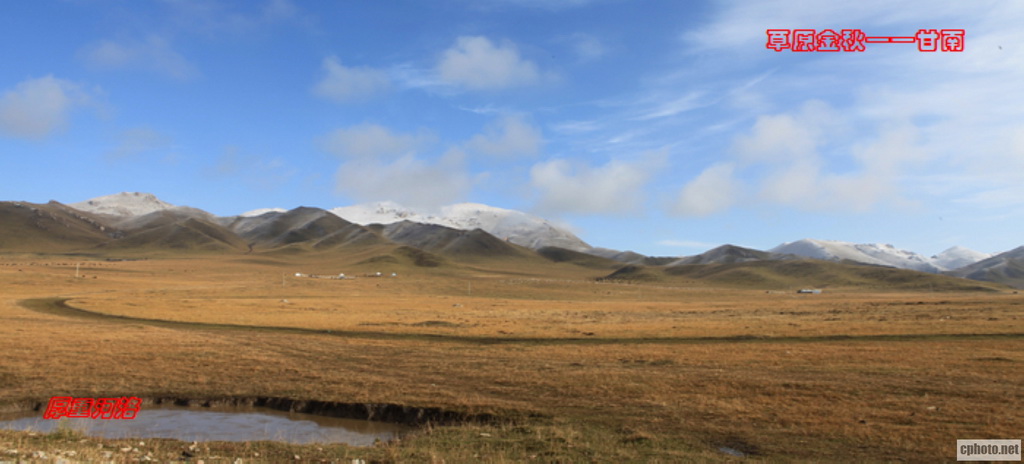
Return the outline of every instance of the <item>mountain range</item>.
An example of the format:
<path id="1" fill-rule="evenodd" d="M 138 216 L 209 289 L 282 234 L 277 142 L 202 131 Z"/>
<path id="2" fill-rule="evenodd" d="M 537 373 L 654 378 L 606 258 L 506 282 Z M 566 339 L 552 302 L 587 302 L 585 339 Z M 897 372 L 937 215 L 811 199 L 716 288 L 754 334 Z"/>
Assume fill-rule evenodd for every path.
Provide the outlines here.
<path id="1" fill-rule="evenodd" d="M 739 266 L 747 272 L 758 266 L 791 266 L 785 262 L 816 260 L 849 265 L 895 268 L 1005 284 L 1024 288 L 1024 247 L 993 255 L 955 246 L 931 258 L 885 244 L 859 244 L 837 241 L 806 239 L 785 243 L 765 251 L 727 244 L 697 255 L 681 257 L 649 257 L 633 252 L 594 247 L 550 221 L 518 211 L 471 203 L 444 206 L 437 214 L 427 214 L 388 201 L 327 209 L 304 207 L 287 210 L 277 208 L 261 209 L 223 218 L 195 208 L 173 205 L 147 193 L 121 193 L 66 205 L 54 201 L 44 204 L 0 201 L 0 251 L 64 251 L 88 249 L 127 250 L 143 248 L 209 251 L 282 251 L 368 249 L 375 247 L 388 250 L 375 258 L 436 265 L 448 259 L 464 260 L 476 257 L 496 257 L 566 262 L 592 268 L 620 268 L 617 278 L 657 275 L 678 276 L 693 274 L 693 266 Z"/>

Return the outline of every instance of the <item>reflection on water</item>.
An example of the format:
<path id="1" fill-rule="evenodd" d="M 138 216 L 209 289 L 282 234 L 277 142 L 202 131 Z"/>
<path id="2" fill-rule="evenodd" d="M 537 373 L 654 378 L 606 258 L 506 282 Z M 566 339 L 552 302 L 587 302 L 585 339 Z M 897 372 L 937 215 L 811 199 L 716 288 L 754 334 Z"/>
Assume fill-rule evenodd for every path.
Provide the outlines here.
<path id="1" fill-rule="evenodd" d="M 186 441 L 280 441 L 300 444 L 315 443 L 342 443 L 358 446 L 372 445 L 375 440 L 389 440 L 412 428 L 398 424 L 328 417 L 298 413 L 289 413 L 266 408 L 210 408 L 157 407 L 141 410 L 135 420 L 115 420 L 66 418 L 59 420 L 42 419 L 42 411 L 14 416 L 0 416 L 0 429 L 29 430 L 47 433 L 56 429 L 61 422 L 90 436 L 110 438 L 168 438 Z"/>

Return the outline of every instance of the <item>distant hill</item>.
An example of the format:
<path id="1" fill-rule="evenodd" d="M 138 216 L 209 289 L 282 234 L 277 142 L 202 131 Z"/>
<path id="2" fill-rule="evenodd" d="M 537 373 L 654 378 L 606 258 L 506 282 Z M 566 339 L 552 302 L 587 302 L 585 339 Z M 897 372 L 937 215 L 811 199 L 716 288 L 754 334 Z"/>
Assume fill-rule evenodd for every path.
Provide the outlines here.
<path id="1" fill-rule="evenodd" d="M 553 246 L 580 251 L 589 251 L 591 247 L 569 231 L 563 229 L 542 218 L 517 211 L 474 203 L 463 203 L 444 206 L 436 215 L 419 211 L 391 202 L 378 202 L 330 209 L 331 212 L 354 223 L 368 225 L 376 223 L 386 225 L 406 221 L 424 224 L 438 225 L 460 230 L 470 231 L 480 229 L 502 240 L 506 240 L 510 243 L 534 249 Z"/>
<path id="2" fill-rule="evenodd" d="M 88 213 L 52 201 L 46 204 L 37 204 L 22 202 L 0 202 L 0 251 L 67 251 L 93 247 L 105 242 L 122 236 L 122 232 Z"/>
<path id="3" fill-rule="evenodd" d="M 384 237 L 394 242 L 417 248 L 426 251 L 454 257 L 525 257 L 530 254 L 528 250 L 500 239 L 480 229 L 468 231 L 432 224 L 424 224 L 407 221 L 402 221 L 383 226 L 382 232 Z"/>
<path id="4" fill-rule="evenodd" d="M 984 281 L 1001 283 L 1018 288 L 1024 288 L 1024 246 L 999 254 L 965 267 L 956 270 L 950 273 L 955 276 Z"/>
<path id="5" fill-rule="evenodd" d="M 82 202 L 70 204 L 71 207 L 86 212 L 116 216 L 138 216 L 160 211 L 176 208 L 176 206 L 160 200 L 153 194 L 136 192 L 123 192 L 121 193 L 99 197 Z"/>
<path id="6" fill-rule="evenodd" d="M 861 263 L 887 266 L 935 273 L 945 270 L 934 263 L 932 259 L 910 251 L 898 249 L 888 244 L 860 244 L 838 241 L 807 239 L 803 239 L 793 242 L 785 243 L 770 250 L 775 253 L 795 255 L 814 259 L 838 261 L 848 260 Z"/>
<path id="7" fill-rule="evenodd" d="M 556 247 L 544 247 L 536 251 L 537 253 L 553 262 L 560 263 L 564 262 L 595 269 L 613 269 L 619 267 L 622 263 L 610 258 L 604 258 L 590 254 L 572 250 Z"/>
<path id="8" fill-rule="evenodd" d="M 410 266 L 422 268 L 435 268 L 448 264 L 447 260 L 440 256 L 415 248 L 407 246 L 399 246 L 385 252 L 373 255 L 358 262 L 359 265 L 364 265 L 369 268 L 378 269 L 390 269 L 386 266 L 396 266 L 400 268 L 406 266 Z"/>
<path id="9" fill-rule="evenodd" d="M 428 215 L 387 202 L 330 210 L 310 207 L 257 209 L 238 216 L 218 217 L 199 209 L 167 203 L 148 193 L 126 192 L 92 199 L 69 206 L 58 203 L 0 202 L 0 252 L 102 253 L 107 252 L 194 252 L 299 254 L 307 258 L 327 262 L 363 263 L 368 269 L 385 264 L 397 266 L 459 268 L 483 272 L 501 269 L 522 274 L 575 267 L 586 273 L 605 273 L 605 279 L 659 282 L 701 282 L 715 285 L 774 288 L 813 286 L 863 286 L 875 288 L 932 289 L 996 288 L 1003 283 L 1024 288 L 1024 247 L 994 256 L 955 246 L 931 258 L 887 245 L 804 239 L 783 244 L 768 252 L 728 244 L 688 257 L 649 257 L 634 252 L 592 247 L 573 235 L 543 219 L 522 212 L 469 203 L 447 206 L 436 215 Z M 905 269 L 936 272 L 968 263 L 960 269 L 930 276 Z M 364 226 L 338 215 L 374 222 Z M 958 276 L 991 283 L 965 282 Z"/>
<path id="10" fill-rule="evenodd" d="M 950 270 L 955 270 L 984 260 L 993 256 L 991 253 L 984 253 L 958 246 L 954 246 L 936 255 L 931 258 L 933 263 L 940 268 Z"/>
<path id="11" fill-rule="evenodd" d="M 726 244 L 698 255 L 681 258 L 671 263 L 670 266 L 686 265 L 693 264 L 726 264 L 766 260 L 797 259 L 792 255 L 768 252 Z"/>
<path id="12" fill-rule="evenodd" d="M 217 224 L 205 220 L 192 217 L 188 217 L 173 222 L 155 221 L 151 223 L 152 227 L 147 227 L 128 232 L 127 236 L 118 240 L 113 240 L 101 245 L 107 249 L 130 250 L 139 251 L 157 249 L 165 249 L 185 251 L 230 251 L 241 252 L 247 249 L 246 242 L 229 230 Z M 161 211 L 150 214 L 159 215 L 166 213 Z"/>
<path id="13" fill-rule="evenodd" d="M 1006 289 L 999 285 L 916 271 L 879 266 L 803 259 L 763 260 L 727 263 L 697 264 L 682 264 L 664 267 L 626 266 L 605 277 L 608 280 L 675 283 L 684 282 L 697 282 L 708 285 L 763 289 L 834 288 L 865 288 L 887 290 L 979 291 L 998 291 Z"/>
<path id="14" fill-rule="evenodd" d="M 284 212 L 271 211 L 257 216 L 226 218 L 222 218 L 219 222 L 256 248 L 265 249 L 281 247 L 294 244 L 304 244 L 315 249 L 328 249 L 347 245 L 380 243 L 381 239 L 378 235 L 363 227 L 347 221 L 323 209 L 307 207 L 300 207 Z"/>

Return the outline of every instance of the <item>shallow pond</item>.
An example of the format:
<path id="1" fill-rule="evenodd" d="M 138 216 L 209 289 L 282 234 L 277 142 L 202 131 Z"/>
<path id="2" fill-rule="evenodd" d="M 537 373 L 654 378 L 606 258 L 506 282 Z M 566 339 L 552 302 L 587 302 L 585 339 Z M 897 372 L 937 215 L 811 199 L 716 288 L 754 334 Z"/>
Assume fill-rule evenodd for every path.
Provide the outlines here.
<path id="1" fill-rule="evenodd" d="M 72 429 L 81 431 L 87 435 L 108 438 L 167 438 L 185 441 L 278 441 L 301 444 L 314 443 L 343 443 L 355 446 L 368 446 L 378 440 L 387 441 L 413 428 L 404 425 L 353 419 L 345 419 L 298 413 L 292 413 L 266 408 L 217 407 L 213 408 L 159 407 L 141 409 L 134 420 L 115 420 L 68 418 L 49 420 L 42 418 L 43 412 L 0 415 L 0 429 L 26 430 L 48 433 L 56 429 L 62 423 Z"/>

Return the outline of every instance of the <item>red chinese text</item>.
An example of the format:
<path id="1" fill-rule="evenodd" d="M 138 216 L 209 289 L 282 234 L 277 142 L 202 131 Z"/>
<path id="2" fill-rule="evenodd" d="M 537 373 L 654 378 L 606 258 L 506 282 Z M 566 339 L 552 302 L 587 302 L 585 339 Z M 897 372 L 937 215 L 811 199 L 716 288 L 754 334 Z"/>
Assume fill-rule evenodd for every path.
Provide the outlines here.
<path id="1" fill-rule="evenodd" d="M 44 415 L 44 419 L 59 419 L 63 417 L 74 418 L 109 419 L 135 419 L 141 407 L 142 400 L 136 397 L 100 398 L 51 397 Z"/>
<path id="2" fill-rule="evenodd" d="M 780 52 L 787 49 L 793 52 L 864 52 L 867 44 L 916 43 L 920 52 L 962 52 L 964 48 L 964 38 L 966 34 L 964 29 L 920 29 L 914 36 L 868 36 L 860 29 L 843 29 L 839 31 L 828 29 L 820 31 L 812 29 L 766 29 L 767 39 L 766 48 Z"/>

